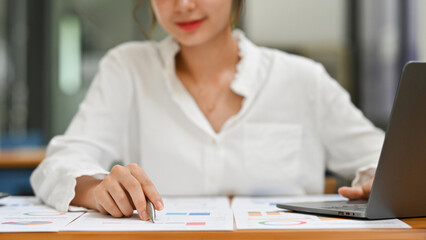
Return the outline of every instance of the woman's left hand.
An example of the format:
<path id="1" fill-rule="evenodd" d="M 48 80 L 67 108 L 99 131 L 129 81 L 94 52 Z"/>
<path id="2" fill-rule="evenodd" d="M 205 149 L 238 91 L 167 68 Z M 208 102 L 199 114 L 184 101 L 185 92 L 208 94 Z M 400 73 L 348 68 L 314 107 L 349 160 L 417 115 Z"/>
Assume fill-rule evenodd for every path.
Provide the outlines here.
<path id="1" fill-rule="evenodd" d="M 354 188 L 356 187 L 341 187 L 338 189 L 338 193 L 344 197 L 346 197 L 352 200 L 357 199 L 368 199 L 370 194 L 372 185 L 373 184 L 374 176 L 373 178 L 366 182 L 360 187 Z"/>

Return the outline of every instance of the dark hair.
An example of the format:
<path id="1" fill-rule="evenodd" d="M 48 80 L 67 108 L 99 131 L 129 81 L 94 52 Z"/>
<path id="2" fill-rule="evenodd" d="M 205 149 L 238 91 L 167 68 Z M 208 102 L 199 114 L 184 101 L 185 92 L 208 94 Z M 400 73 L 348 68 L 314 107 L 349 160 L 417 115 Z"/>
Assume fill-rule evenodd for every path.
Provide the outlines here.
<path id="1" fill-rule="evenodd" d="M 152 8 L 149 4 L 149 9 L 151 9 L 151 11 L 149 11 L 151 15 L 151 19 L 150 28 L 148 32 L 147 32 L 139 21 L 137 17 L 137 10 L 145 1 L 146 0 L 139 0 L 135 5 L 132 12 L 133 18 L 137 25 L 140 30 L 145 37 L 147 39 L 151 39 L 150 34 L 154 28 L 157 22 L 155 15 L 152 10 Z M 245 0 L 232 0 L 232 6 L 231 21 L 232 25 L 234 25 L 238 23 L 243 13 L 243 9 L 245 4 Z M 150 1 L 146 1 L 148 2 L 150 5 Z"/>
<path id="2" fill-rule="evenodd" d="M 243 15 L 243 11 L 245 4 L 245 0 L 231 0 L 233 1 L 232 8 L 232 23 L 233 25 L 238 23 L 239 22 L 242 15 Z"/>

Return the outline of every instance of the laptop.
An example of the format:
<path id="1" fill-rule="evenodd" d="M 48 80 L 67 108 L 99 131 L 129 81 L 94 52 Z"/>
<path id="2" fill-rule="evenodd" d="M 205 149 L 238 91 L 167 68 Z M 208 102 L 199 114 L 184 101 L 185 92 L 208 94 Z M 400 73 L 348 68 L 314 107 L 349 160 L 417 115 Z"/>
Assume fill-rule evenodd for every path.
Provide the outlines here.
<path id="1" fill-rule="evenodd" d="M 421 217 L 426 216 L 426 62 L 411 62 L 405 65 L 399 84 L 378 165 L 369 200 L 310 202 L 288 203 L 277 204 L 277 207 L 298 212 L 340 216 L 356 218 L 377 219 L 413 217 Z"/>

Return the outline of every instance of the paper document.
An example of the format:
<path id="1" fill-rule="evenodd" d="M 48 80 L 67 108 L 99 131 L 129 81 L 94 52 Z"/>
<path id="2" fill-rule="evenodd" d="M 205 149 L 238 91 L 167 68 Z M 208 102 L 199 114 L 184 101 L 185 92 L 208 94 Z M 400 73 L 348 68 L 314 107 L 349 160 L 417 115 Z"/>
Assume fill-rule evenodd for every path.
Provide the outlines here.
<path id="1" fill-rule="evenodd" d="M 227 197 L 216 197 L 212 198 L 163 198 L 165 208 L 161 211 L 157 211 L 157 216 L 154 223 L 140 220 L 135 210 L 133 217 L 127 218 L 115 218 L 111 216 L 101 214 L 97 212 L 88 212 L 64 228 L 63 231 L 189 231 L 212 230 L 233 230 L 233 215 L 229 205 L 229 201 Z"/>
<path id="2" fill-rule="evenodd" d="M 343 200 L 343 197 L 336 195 L 322 195 L 320 196 L 292 197 L 273 197 L 269 198 L 261 197 L 235 197 L 232 204 L 232 207 L 235 218 L 237 229 L 342 229 L 365 228 L 412 228 L 398 219 L 378 220 L 362 220 L 333 217 L 327 217 L 290 212 L 276 207 L 275 204 L 278 203 L 305 201 Z"/>
<path id="3" fill-rule="evenodd" d="M 43 204 L 34 197 L 8 197 L 0 200 L 0 232 L 46 232 L 69 231 L 195 231 L 234 230 L 233 215 L 235 218 L 237 229 L 322 229 L 385 228 L 409 228 L 411 227 L 398 219 L 380 220 L 364 220 L 346 219 L 335 217 L 327 217 L 291 212 L 275 207 L 276 203 L 303 201 L 341 200 L 346 199 L 336 195 L 322 195 L 320 196 L 294 197 L 234 197 L 231 208 L 227 197 L 170 198 L 164 198 L 165 208 L 161 211 L 157 211 L 156 223 L 140 220 L 136 212 L 130 218 L 115 218 L 109 215 L 103 215 L 96 211 L 82 212 L 59 212 Z"/>
<path id="4" fill-rule="evenodd" d="M 39 200 L 34 197 L 9 197 L 0 200 L 0 226 L 0 232 L 56 232 L 84 213 L 80 212 L 69 213 L 56 211 L 56 210 L 42 204 Z"/>

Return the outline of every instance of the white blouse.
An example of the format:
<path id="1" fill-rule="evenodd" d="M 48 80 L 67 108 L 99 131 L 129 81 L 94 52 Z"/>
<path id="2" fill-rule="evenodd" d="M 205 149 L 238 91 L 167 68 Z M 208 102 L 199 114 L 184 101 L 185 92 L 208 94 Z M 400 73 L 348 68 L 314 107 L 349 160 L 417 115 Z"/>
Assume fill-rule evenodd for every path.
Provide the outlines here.
<path id="1" fill-rule="evenodd" d="M 382 131 L 374 127 L 352 103 L 346 91 L 326 73 L 323 66 L 311 60 L 272 49 L 257 46 L 248 40 L 241 31 L 235 30 L 234 36 L 238 41 L 240 59 L 235 77 L 231 85 L 232 91 L 244 97 L 241 111 L 226 122 L 219 133 L 215 132 L 191 96 L 176 76 L 174 58 L 180 47 L 171 36 L 160 42 L 134 42 L 122 44 L 107 53 L 100 63 L 99 71 L 77 113 L 65 134 L 52 139 L 47 148 L 47 156 L 31 176 L 31 183 L 36 195 L 46 203 L 62 211 L 66 211 L 75 193 L 76 178 L 83 175 L 91 175 L 101 179 L 117 161 L 124 165 L 135 162 L 141 165 L 162 195 L 288 195 L 319 194 L 323 192 L 325 168 L 351 179 L 358 169 L 358 175 L 354 182 L 360 183 L 372 176 L 379 157 L 384 135 Z"/>

